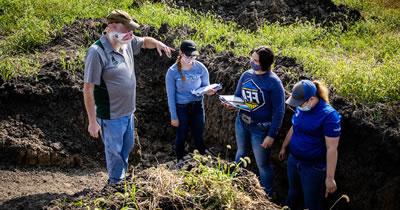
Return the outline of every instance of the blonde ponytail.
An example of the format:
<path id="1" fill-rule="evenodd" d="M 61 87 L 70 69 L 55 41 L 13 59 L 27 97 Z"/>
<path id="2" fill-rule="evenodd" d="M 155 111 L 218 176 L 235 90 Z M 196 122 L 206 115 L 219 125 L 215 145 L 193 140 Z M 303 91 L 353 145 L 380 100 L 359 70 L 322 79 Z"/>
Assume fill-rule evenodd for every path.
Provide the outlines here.
<path id="1" fill-rule="evenodd" d="M 179 74 L 181 75 L 181 79 L 184 81 L 186 81 L 186 77 L 184 75 L 182 71 L 182 67 L 181 60 L 182 56 L 180 55 L 179 55 L 176 61 L 177 66 Z"/>
<path id="2" fill-rule="evenodd" d="M 329 103 L 329 91 L 325 84 L 324 85 L 321 81 L 315 80 L 313 82 L 315 85 L 317 89 L 317 94 L 319 98 L 323 100 L 327 103 Z"/>

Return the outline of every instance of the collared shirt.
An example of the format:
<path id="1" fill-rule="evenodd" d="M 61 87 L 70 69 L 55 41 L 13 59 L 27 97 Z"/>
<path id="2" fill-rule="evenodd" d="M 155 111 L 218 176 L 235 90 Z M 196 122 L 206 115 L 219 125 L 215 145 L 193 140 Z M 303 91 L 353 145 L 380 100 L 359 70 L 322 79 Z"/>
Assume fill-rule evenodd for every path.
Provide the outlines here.
<path id="1" fill-rule="evenodd" d="M 144 43 L 144 38 L 136 37 L 128 44 L 123 47 L 120 52 L 114 50 L 105 35 L 100 38 L 101 46 L 98 44 L 93 44 L 88 51 L 85 59 L 84 82 L 95 84 L 94 94 L 96 106 L 96 114 L 98 118 L 107 119 L 114 119 L 131 114 L 136 110 L 136 80 L 134 66 L 134 55 L 140 54 L 140 50 Z"/>
<path id="2" fill-rule="evenodd" d="M 290 153 L 294 155 L 298 160 L 326 163 L 326 149 L 325 136 L 330 137 L 339 137 L 341 133 L 341 116 L 334 108 L 321 99 L 320 99 L 317 105 L 309 111 L 302 111 L 297 108 L 295 113 L 292 118 L 293 130 L 293 134 L 289 145 Z"/>

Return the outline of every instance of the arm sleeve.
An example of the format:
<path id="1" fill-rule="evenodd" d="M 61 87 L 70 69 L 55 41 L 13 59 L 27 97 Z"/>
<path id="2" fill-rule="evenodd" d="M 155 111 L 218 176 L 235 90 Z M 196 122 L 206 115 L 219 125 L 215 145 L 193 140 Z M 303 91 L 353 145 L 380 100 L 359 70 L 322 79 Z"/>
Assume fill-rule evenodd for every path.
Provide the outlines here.
<path id="1" fill-rule="evenodd" d="M 281 127 L 284 115 L 285 107 L 285 94 L 283 86 L 281 82 L 282 81 L 278 81 L 274 88 L 273 88 L 271 93 L 272 107 L 272 119 L 271 126 L 268 132 L 268 136 L 275 138 L 277 135 L 280 128 Z"/>
<path id="2" fill-rule="evenodd" d="M 171 117 L 171 120 L 176 120 L 178 119 L 176 109 L 176 89 L 175 78 L 174 80 L 172 69 L 170 68 L 167 72 L 165 82 L 166 80 L 166 89 L 168 101 L 168 104 Z"/>
<path id="3" fill-rule="evenodd" d="M 325 118 L 323 126 L 324 131 L 324 135 L 328 137 L 339 137 L 341 133 L 341 118 L 340 114 L 336 111 L 333 111 Z"/>
<path id="4" fill-rule="evenodd" d="M 141 49 L 144 44 L 144 38 L 142 37 L 135 37 L 132 41 L 131 43 L 132 47 L 133 55 L 137 55 L 139 54 Z"/>
<path id="5" fill-rule="evenodd" d="M 201 83 L 201 87 L 204 87 L 210 85 L 209 77 L 209 73 L 207 68 L 202 64 L 200 63 L 202 70 Z"/>
<path id="6" fill-rule="evenodd" d="M 91 47 L 88 51 L 85 59 L 84 76 L 84 82 L 87 83 L 92 83 L 96 85 L 100 85 L 101 80 L 102 66 L 102 62 L 99 54 L 95 48 Z"/>
<path id="7" fill-rule="evenodd" d="M 245 71 L 241 76 L 239 80 L 235 91 L 234 96 L 239 97 L 243 96 L 242 95 L 241 90 L 244 74 L 245 76 Z"/>

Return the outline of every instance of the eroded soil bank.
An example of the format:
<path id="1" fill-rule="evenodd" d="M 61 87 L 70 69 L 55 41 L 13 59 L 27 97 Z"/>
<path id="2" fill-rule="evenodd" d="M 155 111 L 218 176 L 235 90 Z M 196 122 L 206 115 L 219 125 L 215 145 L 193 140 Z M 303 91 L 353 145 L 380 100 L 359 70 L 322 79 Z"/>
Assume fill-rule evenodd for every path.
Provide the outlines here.
<path id="1" fill-rule="evenodd" d="M 62 69 L 59 60 L 43 58 L 44 63 L 38 77 L 22 77 L 8 81 L 0 80 L 0 164 L 9 169 L 18 166 L 30 165 L 35 167 L 44 166 L 51 168 L 64 167 L 97 167 L 96 164 L 104 162 L 102 143 L 89 138 L 86 131 L 87 123 L 83 105 L 82 88 L 82 70 L 72 73 Z M 400 204 L 400 170 L 397 165 L 400 165 L 399 104 L 388 106 L 378 106 L 368 109 L 362 106 L 350 103 L 332 93 L 332 104 L 343 116 L 343 133 L 340 144 L 337 174 L 338 192 L 332 197 L 337 198 L 343 193 L 348 194 L 352 200 L 349 205 L 340 204 L 340 209 L 396 209 Z M 176 61 L 160 56 L 154 50 L 144 50 L 135 60 L 138 85 L 137 132 L 140 138 L 142 157 L 137 152 L 132 157 L 132 164 L 144 168 L 174 160 L 173 144 L 174 140 L 174 131 L 169 124 L 169 116 L 164 83 L 166 70 Z M 211 82 L 223 83 L 224 88 L 220 94 L 232 94 L 242 71 L 248 68 L 248 58 L 235 56 L 229 52 L 216 53 L 212 46 L 208 46 L 201 50 L 200 60 L 209 68 Z M 234 130 L 234 120 L 235 114 L 223 109 L 218 100 L 215 96 L 205 98 L 206 116 L 205 140 L 225 157 L 225 146 L 229 144 L 235 147 Z M 57 38 L 51 45 L 44 47 L 43 53 L 59 48 L 74 51 L 78 46 L 72 43 L 78 43 L 87 46 L 99 37 L 103 22 L 99 20 L 81 20 L 64 29 L 65 35 Z M 277 200 L 283 200 L 287 187 L 284 163 L 277 161 L 277 154 L 286 132 L 290 126 L 291 110 L 287 109 L 283 126 L 273 148 L 273 157 L 277 173 L 276 184 Z M 286 57 L 278 57 L 274 71 L 279 75 L 285 86 L 290 87 L 301 78 L 310 77 L 294 59 Z M 166 24 L 159 29 L 143 26 L 141 35 L 156 37 L 171 45 L 176 37 L 184 37 L 195 32 L 188 28 L 171 29 Z M 380 122 L 372 121 L 367 117 L 375 109 L 385 110 L 387 116 Z M 83 38 L 83 31 L 89 31 L 90 37 Z M 228 151 L 227 159 L 232 159 L 233 151 Z M 12 207 L 14 199 L 6 203 Z M 75 40 L 70 42 L 65 40 Z"/>
<path id="2" fill-rule="evenodd" d="M 341 24 L 345 28 L 351 23 L 360 19 L 361 15 L 359 11 L 347 7 L 343 5 L 336 5 L 330 0 L 251 0 L 219 0 L 215 1 L 205 0 L 191 0 L 187 1 L 177 0 L 154 0 L 154 2 L 167 2 L 170 6 L 190 8 L 206 13 L 210 12 L 219 16 L 226 20 L 238 23 L 240 26 L 254 30 L 266 23 L 273 23 L 278 22 L 284 25 L 293 23 L 297 21 L 309 21 L 328 26 L 335 24 Z"/>

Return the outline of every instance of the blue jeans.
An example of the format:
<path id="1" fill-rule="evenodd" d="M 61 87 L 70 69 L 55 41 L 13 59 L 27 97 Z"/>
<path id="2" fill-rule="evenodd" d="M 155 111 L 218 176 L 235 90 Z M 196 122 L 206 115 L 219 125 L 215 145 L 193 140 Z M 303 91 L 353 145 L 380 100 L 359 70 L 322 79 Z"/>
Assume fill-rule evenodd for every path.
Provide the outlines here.
<path id="1" fill-rule="evenodd" d="M 256 162 L 259 171 L 260 177 L 259 177 L 261 185 L 269 196 L 272 196 L 272 186 L 274 174 L 273 169 L 270 162 L 270 157 L 271 149 L 264 149 L 261 145 L 267 135 L 268 130 L 264 130 L 259 128 L 255 125 L 249 124 L 251 125 L 245 124 L 237 115 L 235 123 L 235 128 L 237 147 L 237 151 L 235 159 L 235 162 L 239 162 L 240 158 L 248 155 L 251 149 L 252 149 Z"/>
<path id="2" fill-rule="evenodd" d="M 204 110 L 202 101 L 198 101 L 185 104 L 176 104 L 177 114 L 179 122 L 179 125 L 177 129 L 176 140 L 176 144 L 175 146 L 177 158 L 179 160 L 183 158 L 185 153 L 185 141 L 188 135 L 190 129 L 195 144 L 195 148 L 202 154 L 206 153 L 205 152 L 205 146 L 203 140 L 203 133 L 205 121 Z"/>
<path id="3" fill-rule="evenodd" d="M 115 119 L 108 120 L 104 119 L 96 119 L 101 127 L 101 134 L 105 149 L 106 162 L 109 179 L 108 180 L 109 183 L 117 183 L 123 180 L 128 167 L 128 161 L 129 155 L 132 150 L 134 146 L 134 119 L 133 115 L 129 115 Z"/>
<path id="4" fill-rule="evenodd" d="M 292 210 L 297 209 L 320 210 L 324 209 L 324 204 L 326 168 L 325 166 L 321 167 L 321 164 L 313 164 L 298 160 L 292 155 L 290 154 L 288 158 L 287 164 L 287 168 L 289 187 L 288 193 L 287 204 Z M 302 194 L 304 197 L 304 207 L 299 207 L 296 201 Z"/>

